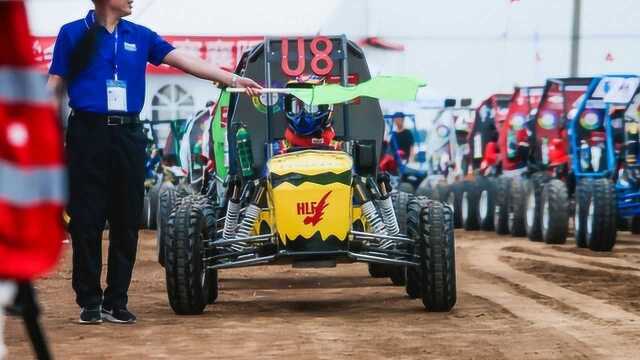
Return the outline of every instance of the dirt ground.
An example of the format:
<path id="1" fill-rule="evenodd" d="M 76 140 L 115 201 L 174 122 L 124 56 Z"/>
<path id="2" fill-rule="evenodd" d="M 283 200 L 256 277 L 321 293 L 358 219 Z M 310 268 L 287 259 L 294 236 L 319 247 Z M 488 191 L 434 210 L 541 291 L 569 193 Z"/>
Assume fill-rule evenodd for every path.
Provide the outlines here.
<path id="1" fill-rule="evenodd" d="M 78 315 L 71 287 L 70 254 L 68 250 L 58 270 L 37 284 L 44 313 L 44 325 L 57 359 L 187 359 L 204 358 L 389 359 L 640 359 L 640 237 L 623 233 L 613 253 L 598 254 L 576 248 L 571 240 L 567 245 L 552 246 L 480 232 L 457 232 L 458 302 L 451 314 L 426 313 L 420 301 L 408 299 L 403 288 L 392 286 L 388 279 L 371 279 L 364 264 L 343 265 L 333 269 L 305 270 L 283 266 L 261 267 L 222 271 L 220 299 L 200 316 L 176 316 L 169 307 L 165 291 L 164 271 L 154 260 L 154 232 L 146 231 L 141 234 L 141 245 L 130 294 L 130 309 L 139 316 L 138 324 L 131 326 L 104 324 L 97 326 L 81 326 L 74 323 Z M 6 338 L 12 360 L 32 357 L 20 320 L 9 319 Z"/>

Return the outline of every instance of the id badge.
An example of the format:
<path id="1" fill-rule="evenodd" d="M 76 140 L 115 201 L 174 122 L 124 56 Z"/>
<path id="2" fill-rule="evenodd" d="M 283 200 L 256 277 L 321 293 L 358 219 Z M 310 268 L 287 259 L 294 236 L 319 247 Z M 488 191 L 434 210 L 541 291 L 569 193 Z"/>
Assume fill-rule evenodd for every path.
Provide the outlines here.
<path id="1" fill-rule="evenodd" d="M 107 80 L 107 89 L 108 111 L 127 112 L 127 88 L 126 81 L 114 80 Z"/>

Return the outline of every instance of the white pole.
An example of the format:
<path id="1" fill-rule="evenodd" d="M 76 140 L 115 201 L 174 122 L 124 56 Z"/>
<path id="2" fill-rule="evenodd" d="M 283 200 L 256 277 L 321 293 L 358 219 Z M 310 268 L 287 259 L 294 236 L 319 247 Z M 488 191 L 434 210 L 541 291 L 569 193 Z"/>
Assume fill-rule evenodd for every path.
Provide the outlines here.
<path id="1" fill-rule="evenodd" d="M 259 92 L 264 93 L 290 94 L 291 93 L 291 89 L 283 88 L 263 88 L 258 90 Z M 244 88 L 227 88 L 226 91 L 230 93 L 243 93 L 247 90 Z"/>

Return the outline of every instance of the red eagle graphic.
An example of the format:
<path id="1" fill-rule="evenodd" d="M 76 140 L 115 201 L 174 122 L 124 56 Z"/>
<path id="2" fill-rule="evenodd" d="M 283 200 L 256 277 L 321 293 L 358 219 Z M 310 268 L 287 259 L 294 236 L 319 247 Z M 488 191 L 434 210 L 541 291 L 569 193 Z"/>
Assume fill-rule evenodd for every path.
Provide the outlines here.
<path id="1" fill-rule="evenodd" d="M 329 205 L 326 201 L 328 197 L 332 191 L 330 191 L 325 194 L 317 204 L 314 209 L 314 214 L 310 216 L 304 217 L 304 224 L 306 225 L 310 224 L 315 227 L 323 218 L 325 208 Z"/>

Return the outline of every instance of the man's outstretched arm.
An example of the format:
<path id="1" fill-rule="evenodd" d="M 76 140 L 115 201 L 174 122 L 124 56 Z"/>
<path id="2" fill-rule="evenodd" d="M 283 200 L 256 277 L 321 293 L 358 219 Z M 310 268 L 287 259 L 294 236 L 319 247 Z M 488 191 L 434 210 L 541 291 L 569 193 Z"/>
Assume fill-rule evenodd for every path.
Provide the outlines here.
<path id="1" fill-rule="evenodd" d="M 259 95 L 262 87 L 250 78 L 242 77 L 228 71 L 216 67 L 200 58 L 176 49 L 172 51 L 164 58 L 163 63 L 177 68 L 183 71 L 199 78 L 225 84 L 231 87 L 245 88 L 248 95 L 253 96 Z"/>

